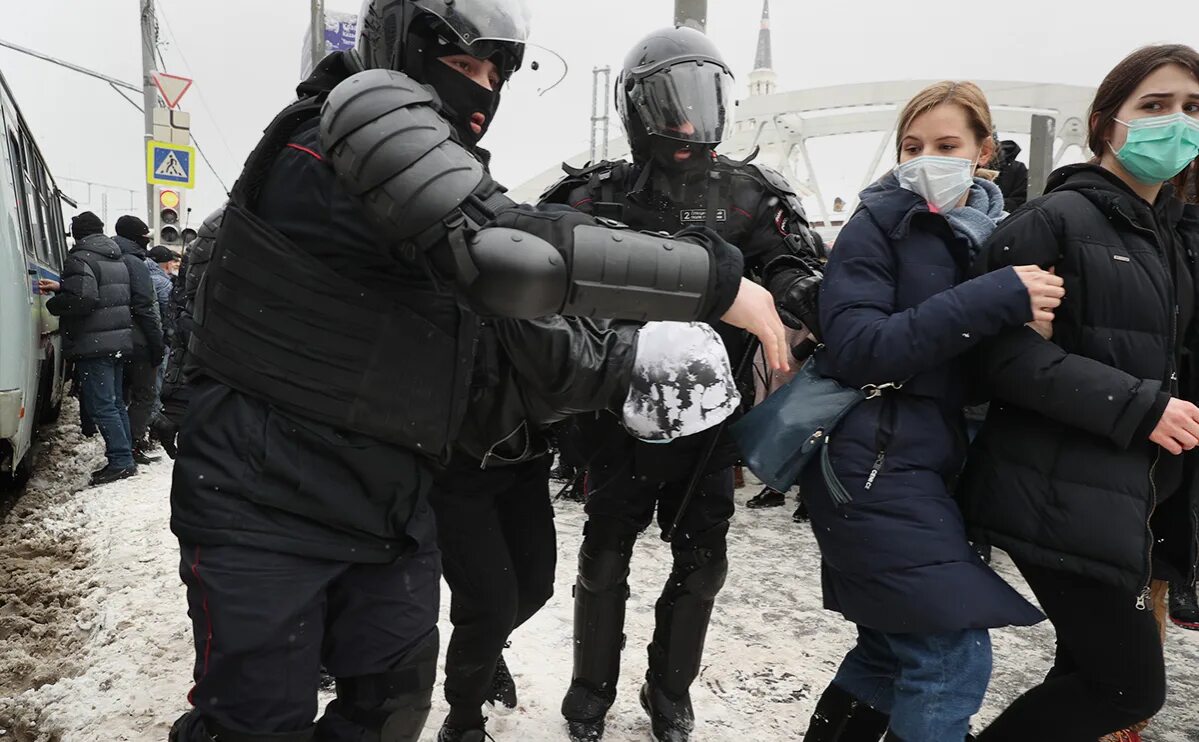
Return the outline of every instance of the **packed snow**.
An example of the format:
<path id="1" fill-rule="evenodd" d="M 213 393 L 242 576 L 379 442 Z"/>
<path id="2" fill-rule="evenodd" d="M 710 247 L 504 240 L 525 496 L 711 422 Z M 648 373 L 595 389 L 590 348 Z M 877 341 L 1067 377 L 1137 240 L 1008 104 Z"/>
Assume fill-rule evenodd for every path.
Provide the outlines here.
<path id="1" fill-rule="evenodd" d="M 79 742 L 165 740 L 170 723 L 185 710 L 193 658 L 183 590 L 177 574 L 177 544 L 168 530 L 170 462 L 163 460 L 132 479 L 103 488 L 81 489 L 90 471 L 102 463 L 100 443 L 82 439 L 68 409 L 63 424 L 51 432 L 41 471 L 0 527 L 0 742 Z M 739 510 L 730 535 L 730 576 L 716 606 L 702 674 L 692 691 L 698 722 L 695 741 L 800 740 L 815 701 L 853 640 L 853 628 L 820 607 L 817 551 L 808 526 L 791 522 L 791 506 L 763 511 Z M 506 657 L 517 682 L 521 701 L 515 711 L 490 718 L 489 731 L 499 741 L 565 740 L 558 708 L 571 671 L 571 588 L 583 517 L 579 504 L 558 503 L 559 565 L 556 594 L 547 607 L 515 636 Z M 649 740 L 649 725 L 635 698 L 652 629 L 653 605 L 669 568 L 669 547 L 651 530 L 641 539 L 634 557 L 623 680 L 605 739 L 614 742 Z M 1151 742 L 1197 742 L 1199 732 L 1199 634 L 1171 628 L 1167 638 L 1171 688 L 1168 705 L 1144 737 Z M 980 721 L 984 722 L 1045 673 L 1054 648 L 1051 628 L 1044 624 L 1035 628 L 995 632 L 996 672 Z M 439 688 L 424 740 L 432 741 L 446 709 Z M 1014 584 L 1024 587 L 1007 561 L 999 555 L 998 568 Z M 443 594 L 442 638 L 448 637 L 447 594 Z M 756 490 L 751 486 L 738 494 L 741 503 Z"/>

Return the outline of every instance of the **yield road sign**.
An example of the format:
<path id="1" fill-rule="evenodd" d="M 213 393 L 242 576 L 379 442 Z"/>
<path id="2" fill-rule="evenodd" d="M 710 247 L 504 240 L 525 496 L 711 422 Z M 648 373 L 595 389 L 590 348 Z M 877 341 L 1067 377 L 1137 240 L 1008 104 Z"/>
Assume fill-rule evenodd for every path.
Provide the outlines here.
<path id="1" fill-rule="evenodd" d="M 147 183 L 154 185 L 171 186 L 192 189 L 195 184 L 195 151 L 193 147 L 151 140 L 147 144 Z"/>
<path id="2" fill-rule="evenodd" d="M 193 84 L 193 80 L 191 79 L 159 72 L 151 72 L 152 77 L 168 108 L 177 108 L 180 101 Z"/>

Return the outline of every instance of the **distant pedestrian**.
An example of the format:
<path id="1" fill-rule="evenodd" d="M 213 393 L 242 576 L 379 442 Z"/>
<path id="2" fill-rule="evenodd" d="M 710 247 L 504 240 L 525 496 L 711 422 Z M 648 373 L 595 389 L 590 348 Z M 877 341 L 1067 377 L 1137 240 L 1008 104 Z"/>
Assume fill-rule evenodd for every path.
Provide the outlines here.
<path id="1" fill-rule="evenodd" d="M 155 291 L 161 324 L 164 347 L 168 349 L 174 346 L 176 333 L 175 320 L 171 301 L 181 261 L 180 256 L 169 248 L 159 245 L 150 250 L 145 261 Z M 159 364 L 156 391 L 161 392 L 162 381 L 166 366 L 165 356 L 163 361 Z M 159 408 L 156 403 L 155 412 Z"/>
<path id="2" fill-rule="evenodd" d="M 49 312 L 61 318 L 64 357 L 75 364 L 81 407 L 106 441 L 107 466 L 92 475 L 92 484 L 104 484 L 132 476 L 137 470 L 132 455 L 129 423 L 121 392 L 125 359 L 133 349 L 133 321 L 130 305 L 131 288 L 128 268 L 117 245 L 103 234 L 103 222 L 90 211 L 73 218 L 71 230 L 76 243 L 66 259 L 61 281 L 39 280 L 39 290 L 56 295 L 46 303 Z"/>
<path id="3" fill-rule="evenodd" d="M 1015 141 L 1005 140 L 999 143 L 997 152 L 992 162 L 992 167 L 999 172 L 994 182 L 1003 193 L 1005 211 L 1013 212 L 1028 200 L 1029 171 L 1027 166 L 1017 160 L 1022 148 Z"/>
<path id="4" fill-rule="evenodd" d="M 146 249 L 150 241 L 149 229 L 142 220 L 134 216 L 126 215 L 117 220 L 114 241 L 120 249 L 129 271 L 132 294 L 130 304 L 134 322 L 134 345 L 132 353 L 128 356 L 124 386 L 133 443 L 134 459 L 141 464 L 148 464 L 156 460 L 147 455 L 148 444 L 146 437 L 149 422 L 154 412 L 157 396 L 157 371 L 165 352 L 161 320 L 154 285 L 145 262 L 148 256 Z"/>

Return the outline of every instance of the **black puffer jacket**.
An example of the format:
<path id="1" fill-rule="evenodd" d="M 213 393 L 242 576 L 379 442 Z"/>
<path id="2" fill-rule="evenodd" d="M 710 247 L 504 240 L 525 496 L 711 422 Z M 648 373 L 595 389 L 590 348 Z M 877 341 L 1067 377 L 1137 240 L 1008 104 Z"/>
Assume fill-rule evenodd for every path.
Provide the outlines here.
<path id="1" fill-rule="evenodd" d="M 1029 171 L 1027 166 L 1017 160 L 1022 148 L 1015 141 L 1005 140 L 1000 145 L 995 161 L 995 167 L 1000 172 L 995 182 L 1004 195 L 1005 207 L 1006 211 L 1013 212 L 1028 201 L 1029 178 Z"/>
<path id="2" fill-rule="evenodd" d="M 1148 586 L 1153 558 L 1164 557 L 1180 572 L 1193 576 L 1198 515 L 1191 468 L 1147 440 L 1171 396 L 1194 397 L 1180 385 L 1178 370 L 1185 351 L 1196 348 L 1195 332 L 1185 333 L 1195 310 L 1194 263 L 1199 243 L 1199 219 L 1194 207 L 1183 207 L 1168 185 L 1152 208 L 1111 174 L 1091 164 L 1062 168 L 1050 178 L 1050 191 L 1001 224 L 981 256 L 984 271 L 1004 265 L 1039 264 L 1064 277 L 1067 296 L 1056 316 L 1052 343 L 1022 327 L 982 346 L 982 369 L 994 395 L 990 411 L 969 458 L 961 489 L 962 506 L 973 537 L 1009 551 L 1017 560 L 1087 576 L 1139 593 Z"/>
<path id="3" fill-rule="evenodd" d="M 161 319 L 159 315 L 157 296 L 149 271 L 144 262 L 147 257 L 146 249 L 129 239 L 118 235 L 111 238 L 120 250 L 129 271 L 131 291 L 130 303 L 134 324 L 134 343 L 133 358 L 140 360 L 150 360 L 156 362 L 162 358 L 165 345 Z"/>
<path id="4" fill-rule="evenodd" d="M 63 352 L 67 361 L 125 355 L 133 351 L 133 324 L 130 308 L 130 282 L 128 269 L 121 257 L 121 251 L 111 239 L 101 235 L 93 235 L 79 240 L 69 254 L 64 266 L 60 292 L 46 303 L 52 315 L 62 317 Z"/>

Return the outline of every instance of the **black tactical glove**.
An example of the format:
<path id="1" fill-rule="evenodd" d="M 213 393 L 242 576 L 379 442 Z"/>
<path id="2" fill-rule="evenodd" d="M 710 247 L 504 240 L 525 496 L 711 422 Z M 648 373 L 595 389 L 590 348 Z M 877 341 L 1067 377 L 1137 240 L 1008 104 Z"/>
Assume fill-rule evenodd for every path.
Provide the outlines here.
<path id="1" fill-rule="evenodd" d="M 784 324 L 795 330 L 806 329 L 818 340 L 821 336 L 819 321 L 819 291 L 822 277 L 819 273 L 799 278 L 791 283 L 777 303 L 779 314 Z"/>

